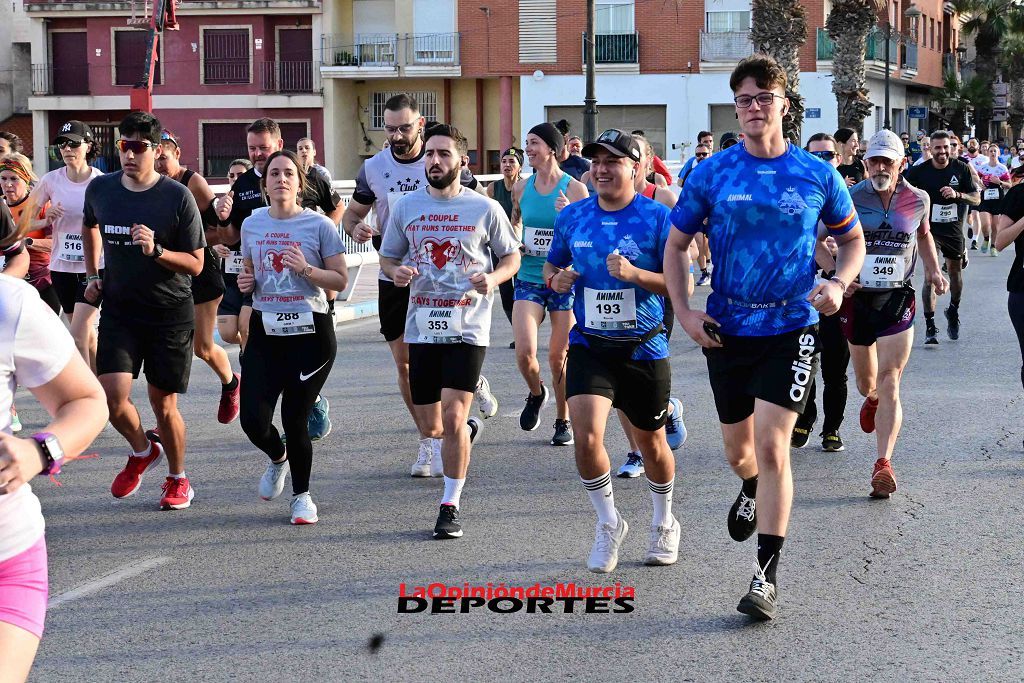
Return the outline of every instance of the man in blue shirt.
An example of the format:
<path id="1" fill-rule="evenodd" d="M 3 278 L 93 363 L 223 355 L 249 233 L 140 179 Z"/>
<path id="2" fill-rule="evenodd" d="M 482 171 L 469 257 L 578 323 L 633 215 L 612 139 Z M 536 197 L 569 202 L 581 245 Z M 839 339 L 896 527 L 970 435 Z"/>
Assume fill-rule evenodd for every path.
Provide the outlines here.
<path id="1" fill-rule="evenodd" d="M 603 444 L 608 414 L 612 406 L 621 409 L 629 420 L 642 455 L 655 509 L 645 564 L 666 566 L 677 561 L 680 527 L 671 510 L 675 463 L 665 435 L 671 384 L 668 344 L 664 324 L 665 279 L 662 270 L 662 254 L 671 231 L 668 208 L 635 192 L 634 179 L 640 170 L 641 150 L 635 138 L 624 130 L 610 129 L 582 150 L 592 160 L 591 178 L 598 194 L 564 207 L 556 220 L 553 239 L 544 268 L 545 283 L 556 292 L 567 293 L 575 286 L 574 311 L 576 322 L 570 333 L 566 375 L 566 393 L 575 430 L 575 455 L 578 471 L 598 515 L 595 541 L 587 564 L 590 571 L 609 573 L 617 566 L 619 548 L 629 527 L 614 505 L 610 460 Z"/>
<path id="2" fill-rule="evenodd" d="M 744 485 L 727 518 L 731 537 L 741 542 L 758 530 L 757 568 L 749 589 L 737 609 L 757 619 L 773 619 L 777 605 L 776 571 L 792 504 L 792 478 L 789 459 L 790 437 L 798 415 L 803 412 L 818 363 L 818 312 L 831 316 L 838 310 L 848 284 L 859 274 L 865 253 L 864 238 L 845 182 L 834 168 L 785 140 L 781 123 L 791 104 L 785 96 L 787 81 L 784 70 L 769 56 L 755 55 L 740 62 L 729 79 L 744 142 L 706 160 L 693 171 L 671 216 L 674 229 L 665 252 L 665 273 L 675 312 L 686 332 L 704 348 L 729 463 Z M 687 293 L 690 260 L 686 251 L 694 235 L 705 230 L 716 260 L 706 312 L 690 309 Z M 831 234 L 838 245 L 836 276 L 816 283 L 814 261 L 816 242 Z M 819 220 L 828 228 L 818 237 Z"/>

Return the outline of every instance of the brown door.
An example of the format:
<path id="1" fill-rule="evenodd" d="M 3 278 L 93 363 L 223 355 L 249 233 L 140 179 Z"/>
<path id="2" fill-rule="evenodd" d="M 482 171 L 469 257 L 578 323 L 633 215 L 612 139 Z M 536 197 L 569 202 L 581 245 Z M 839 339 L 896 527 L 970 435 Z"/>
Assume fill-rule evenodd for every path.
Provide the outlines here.
<path id="1" fill-rule="evenodd" d="M 311 28 L 280 28 L 279 33 L 279 48 L 278 61 L 280 92 L 313 92 L 312 33 Z"/>
<path id="2" fill-rule="evenodd" d="M 53 76 L 52 75 L 53 95 L 80 95 L 89 94 L 89 75 L 87 41 L 87 32 L 54 32 L 50 35 L 51 41 Z"/>

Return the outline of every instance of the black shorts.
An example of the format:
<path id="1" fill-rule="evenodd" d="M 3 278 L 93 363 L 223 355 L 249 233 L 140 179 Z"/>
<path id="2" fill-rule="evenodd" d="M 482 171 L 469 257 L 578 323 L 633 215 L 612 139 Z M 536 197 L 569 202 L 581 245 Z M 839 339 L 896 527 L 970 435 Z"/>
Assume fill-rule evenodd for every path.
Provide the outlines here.
<path id="1" fill-rule="evenodd" d="M 614 407 L 622 410 L 634 427 L 646 431 L 656 431 L 667 423 L 667 407 L 671 390 L 671 368 L 669 359 L 647 360 L 633 360 L 597 353 L 584 344 L 573 344 L 569 346 L 566 370 L 566 398 L 578 395 L 596 395 L 610 399 Z"/>
<path id="2" fill-rule="evenodd" d="M 471 345 L 466 343 L 450 344 L 425 344 L 411 343 L 409 347 L 409 380 L 413 405 L 427 405 L 440 402 L 442 389 L 448 388 L 473 393 L 479 381 L 487 347 Z"/>
<path id="3" fill-rule="evenodd" d="M 234 274 L 225 274 L 222 275 L 224 287 L 223 298 L 218 306 L 217 315 L 221 316 L 238 317 L 243 306 L 252 307 L 252 294 L 242 294 L 237 286 L 237 276 Z"/>
<path id="4" fill-rule="evenodd" d="M 380 332 L 389 343 L 404 336 L 410 295 L 410 287 L 399 287 L 390 281 L 378 280 L 378 301 L 380 325 Z"/>
<path id="5" fill-rule="evenodd" d="M 806 405 L 810 385 L 818 370 L 820 343 L 816 326 L 810 326 L 773 336 L 747 337 L 723 335 L 723 347 L 703 350 L 708 364 L 710 382 L 721 424 L 735 424 L 753 415 L 756 398 L 802 414 Z"/>
<path id="6" fill-rule="evenodd" d="M 97 308 L 102 301 L 102 296 L 99 302 L 95 303 L 86 301 L 84 294 L 87 285 L 85 273 L 69 273 L 57 271 L 51 271 L 51 282 L 61 306 L 68 315 L 73 314 L 75 305 L 79 303 L 84 303 Z"/>
<path id="7" fill-rule="evenodd" d="M 839 314 L 843 335 L 852 345 L 863 346 L 871 346 L 880 338 L 900 333 L 912 327 L 916 311 L 916 298 L 914 288 L 908 285 L 902 288 L 881 292 L 856 291 L 851 297 L 844 299 Z"/>
<path id="8" fill-rule="evenodd" d="M 105 313 L 100 319 L 96 363 L 98 375 L 117 373 L 130 373 L 134 379 L 139 376 L 140 370 L 144 369 L 147 382 L 159 390 L 171 393 L 186 393 L 188 386 L 192 361 L 194 329 L 170 329 L 123 322 Z"/>
<path id="9" fill-rule="evenodd" d="M 954 260 L 962 260 L 966 252 L 965 238 L 962 232 L 956 228 L 951 229 L 943 227 L 938 229 L 932 223 L 931 230 L 932 236 L 938 250 L 943 258 Z"/>
<path id="10" fill-rule="evenodd" d="M 225 293 L 225 285 L 223 277 L 220 271 L 220 260 L 210 248 L 205 248 L 204 253 L 204 265 L 200 274 L 192 278 L 192 295 L 194 304 L 201 304 L 216 300 Z"/>

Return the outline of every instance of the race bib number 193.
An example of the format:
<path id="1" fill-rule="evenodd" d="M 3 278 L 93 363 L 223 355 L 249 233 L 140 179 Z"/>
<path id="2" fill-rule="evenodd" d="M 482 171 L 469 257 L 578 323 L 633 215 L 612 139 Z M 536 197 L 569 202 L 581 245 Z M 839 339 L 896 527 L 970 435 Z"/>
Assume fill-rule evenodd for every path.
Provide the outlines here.
<path id="1" fill-rule="evenodd" d="M 635 294 L 634 289 L 604 290 L 585 288 L 585 326 L 590 329 L 597 330 L 631 330 L 637 328 Z"/>

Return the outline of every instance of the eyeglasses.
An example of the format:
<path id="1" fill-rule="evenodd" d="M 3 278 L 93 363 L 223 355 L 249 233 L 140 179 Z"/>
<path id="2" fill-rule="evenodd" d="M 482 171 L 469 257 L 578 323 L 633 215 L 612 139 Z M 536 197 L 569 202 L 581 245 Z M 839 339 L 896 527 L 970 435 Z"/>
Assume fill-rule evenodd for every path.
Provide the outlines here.
<path id="1" fill-rule="evenodd" d="M 416 124 L 414 123 L 407 123 L 396 127 L 394 126 L 385 126 L 384 129 L 387 135 L 393 135 L 398 132 L 404 135 L 408 135 L 412 131 Z"/>
<path id="2" fill-rule="evenodd" d="M 695 156 L 696 158 L 701 159 L 708 157 L 710 155 L 707 153 L 696 153 Z"/>
<path id="3" fill-rule="evenodd" d="M 815 152 L 810 152 L 812 155 L 826 161 L 832 161 L 836 157 L 836 153 L 832 151 L 813 151 Z"/>
<path id="4" fill-rule="evenodd" d="M 741 95 L 734 97 L 735 106 L 741 109 L 747 109 L 756 101 L 760 107 L 767 107 L 773 104 L 775 98 L 785 100 L 784 96 L 769 92 L 762 92 L 755 96 L 745 95 Z"/>
<path id="5" fill-rule="evenodd" d="M 63 140 L 57 140 L 56 146 L 60 149 L 69 149 L 67 148 L 75 149 L 79 148 L 83 143 L 83 141 L 74 141 L 65 139 Z"/>
<path id="6" fill-rule="evenodd" d="M 123 153 L 131 152 L 137 155 L 142 154 L 156 146 L 151 142 L 144 140 L 131 140 L 119 139 L 116 143 L 117 148 Z"/>

